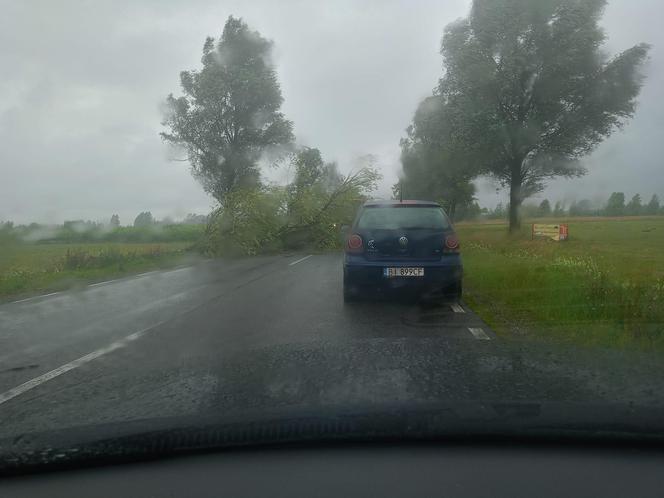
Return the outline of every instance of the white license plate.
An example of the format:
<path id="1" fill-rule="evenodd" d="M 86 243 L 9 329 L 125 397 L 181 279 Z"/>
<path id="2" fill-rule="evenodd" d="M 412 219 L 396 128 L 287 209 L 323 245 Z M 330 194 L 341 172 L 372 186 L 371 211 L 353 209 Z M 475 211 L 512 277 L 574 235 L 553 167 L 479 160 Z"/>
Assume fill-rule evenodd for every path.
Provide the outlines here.
<path id="1" fill-rule="evenodd" d="M 383 275 L 388 278 L 399 277 L 424 277 L 424 268 L 418 267 L 388 267 L 383 269 Z"/>

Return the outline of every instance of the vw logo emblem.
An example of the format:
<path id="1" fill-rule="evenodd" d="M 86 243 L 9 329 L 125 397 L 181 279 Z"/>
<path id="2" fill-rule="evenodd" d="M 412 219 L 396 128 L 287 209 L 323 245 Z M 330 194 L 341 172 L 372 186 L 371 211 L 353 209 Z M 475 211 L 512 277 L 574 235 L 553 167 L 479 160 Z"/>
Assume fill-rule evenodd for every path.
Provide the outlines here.
<path id="1" fill-rule="evenodd" d="M 372 239 L 368 241 L 368 247 L 373 250 L 374 248 L 375 250 L 375 241 L 376 240 Z"/>
<path id="2" fill-rule="evenodd" d="M 408 245 L 408 241 L 407 237 L 403 236 L 399 238 L 399 243 L 402 247 L 406 247 Z"/>

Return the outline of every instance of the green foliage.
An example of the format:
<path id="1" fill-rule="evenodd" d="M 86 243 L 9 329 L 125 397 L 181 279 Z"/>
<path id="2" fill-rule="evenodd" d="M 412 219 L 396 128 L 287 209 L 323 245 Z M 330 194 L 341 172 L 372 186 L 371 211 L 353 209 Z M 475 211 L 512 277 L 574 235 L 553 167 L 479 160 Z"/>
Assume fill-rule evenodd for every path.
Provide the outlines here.
<path id="1" fill-rule="evenodd" d="M 414 116 L 412 125 L 408 129 L 408 137 L 401 142 L 402 151 L 401 156 L 403 176 L 400 182 L 393 187 L 394 196 L 414 199 L 433 200 L 439 202 L 453 219 L 461 219 L 456 214 L 457 208 L 461 208 L 466 214 L 474 201 L 475 187 L 471 181 L 478 173 L 477 163 L 464 147 L 459 147 L 454 139 L 452 123 L 448 116 L 448 108 L 441 96 L 435 95 L 424 100 L 419 106 Z"/>
<path id="2" fill-rule="evenodd" d="M 76 270 L 116 266 L 120 270 L 124 269 L 125 265 L 130 262 L 140 259 L 158 259 L 164 256 L 164 252 L 160 245 L 139 250 L 123 251 L 113 247 L 103 248 L 97 251 L 90 251 L 89 249 L 81 248 L 67 249 L 66 253 L 62 261 L 61 266 L 63 270 Z"/>
<path id="3" fill-rule="evenodd" d="M 15 243 L 17 240 L 17 235 L 12 222 L 2 222 L 0 225 L 0 245 L 6 245 L 11 243 Z"/>
<path id="4" fill-rule="evenodd" d="M 523 204 L 521 210 L 521 216 L 528 219 L 535 218 L 539 217 L 539 213 L 540 211 L 538 206 L 534 204 Z"/>
<path id="5" fill-rule="evenodd" d="M 488 212 L 487 217 L 489 219 L 505 219 L 507 215 L 507 211 L 502 203 L 498 203 L 494 209 Z"/>
<path id="6" fill-rule="evenodd" d="M 120 226 L 120 224 L 119 215 L 115 214 L 114 213 L 111 217 L 109 225 L 114 228 L 116 228 Z"/>
<path id="7" fill-rule="evenodd" d="M 28 292 L 65 289 L 77 284 L 106 279 L 132 273 L 171 266 L 182 261 L 185 251 L 190 243 L 172 242 L 156 244 L 120 244 L 116 243 L 90 244 L 33 244 L 18 241 L 12 244 L 4 244 L 0 246 L 0 298 Z"/>
<path id="8" fill-rule="evenodd" d="M 258 188 L 237 190 L 227 193 L 224 206 L 212 214 L 206 230 L 203 251 L 209 254 L 248 255 L 254 255 L 262 251 L 267 252 L 280 249 L 279 231 L 284 222 L 286 216 L 285 209 L 286 195 L 282 188 Z"/>
<path id="9" fill-rule="evenodd" d="M 555 217 L 560 217 L 565 215 L 565 205 L 559 201 L 557 201 L 554 208 L 552 215 Z"/>
<path id="10" fill-rule="evenodd" d="M 538 210 L 538 215 L 541 217 L 547 217 L 551 216 L 552 212 L 550 204 L 548 199 L 544 199 L 540 204 Z"/>
<path id="11" fill-rule="evenodd" d="M 624 193 L 620 192 L 613 192 L 609 198 L 605 210 L 605 214 L 608 216 L 621 216 L 625 214 L 625 197 Z"/>
<path id="12" fill-rule="evenodd" d="M 142 212 L 135 218 L 134 223 L 134 227 L 147 227 L 153 225 L 155 221 L 150 211 L 146 212 Z"/>
<path id="13" fill-rule="evenodd" d="M 206 254 L 243 255 L 252 255 L 286 249 L 327 249 L 339 246 L 340 226 L 351 222 L 360 203 L 366 200 L 368 193 L 375 189 L 380 176 L 373 166 L 373 159 L 367 158 L 367 164 L 356 173 L 343 177 L 336 171 L 336 165 L 327 165 L 321 169 L 322 173 L 313 181 L 298 181 L 297 176 L 294 183 L 285 187 L 261 187 L 245 190 L 239 190 L 229 193 L 223 206 L 211 216 L 201 248 Z M 313 178 L 307 173 L 305 178 Z M 302 158 L 295 157 L 296 162 Z"/>
<path id="14" fill-rule="evenodd" d="M 318 182 L 323 174 L 323 171 L 325 166 L 319 149 L 306 147 L 293 154 L 292 161 L 292 165 L 295 169 L 295 180 L 293 183 L 293 189 L 300 190 L 310 187 Z"/>
<path id="15" fill-rule="evenodd" d="M 374 159 L 370 157 L 364 157 L 368 164 L 356 173 L 343 177 L 337 173 L 332 172 L 331 176 L 336 179 L 331 185 L 327 179 L 329 175 L 300 193 L 295 201 L 290 203 L 293 208 L 289 213 L 288 223 L 284 228 L 284 241 L 288 247 L 297 247 L 306 244 L 311 244 L 318 249 L 328 249 L 338 246 L 339 240 L 339 230 L 342 225 L 351 223 L 360 204 L 366 200 L 368 194 L 376 188 L 380 175 L 374 167 Z"/>
<path id="16" fill-rule="evenodd" d="M 626 214 L 630 216 L 637 216 L 643 214 L 644 209 L 643 208 L 640 194 L 636 193 L 632 198 L 628 204 L 626 205 L 625 210 Z"/>
<path id="17" fill-rule="evenodd" d="M 457 207 L 455 213 L 454 221 L 470 221 L 479 220 L 482 216 L 486 216 L 488 214 L 488 210 L 486 208 L 482 209 L 476 200 L 474 202 Z"/>
<path id="18" fill-rule="evenodd" d="M 190 213 L 185 218 L 182 223 L 188 225 L 203 225 L 207 223 L 208 219 L 207 215 L 201 215 Z"/>
<path id="19" fill-rule="evenodd" d="M 594 216 L 599 214 L 598 210 L 594 208 L 590 200 L 584 199 L 577 202 L 576 201 L 571 204 L 568 212 L 569 216 Z"/>
<path id="20" fill-rule="evenodd" d="M 601 48 L 605 35 L 599 25 L 605 2 L 601 0 L 474 0 L 469 17 L 453 23 L 446 28 L 442 43 L 445 72 L 437 92 L 446 104 L 456 142 L 473 152 L 485 172 L 492 174 L 510 189 L 510 227 L 515 230 L 519 225 L 518 211 L 523 200 L 542 189 L 547 179 L 556 176 L 572 177 L 585 173 L 578 161 L 633 115 L 643 79 L 640 70 L 649 50 L 646 44 L 637 45 L 609 60 Z"/>
<path id="21" fill-rule="evenodd" d="M 194 175 L 202 184 L 205 190 L 223 205 L 227 195 L 233 191 L 258 188 L 260 177 L 257 162 L 263 152 L 273 147 L 289 144 L 293 138 L 291 122 L 285 119 L 280 109 L 283 100 L 275 71 L 271 61 L 272 43 L 253 31 L 240 19 L 229 17 L 220 39 L 216 44 L 212 38 L 207 38 L 203 48 L 202 69 L 181 72 L 181 85 L 184 95 L 178 98 L 169 95 L 166 103 L 167 113 L 163 123 L 171 131 L 160 134 L 164 140 L 185 150 Z"/>
<path id="22" fill-rule="evenodd" d="M 519 334 L 585 344 L 598 344 L 615 347 L 627 345 L 664 350 L 664 334 L 660 325 L 664 319 L 664 278 L 664 253 L 658 249 L 664 244 L 664 218 L 621 221 L 569 221 L 570 240 L 563 243 L 532 241 L 526 227 L 515 237 L 508 238 L 504 232 L 505 225 L 487 224 L 460 224 L 457 229 L 463 245 L 465 298 L 497 332 L 511 334 L 517 329 Z"/>
<path id="23" fill-rule="evenodd" d="M 660 204 L 658 196 L 654 194 L 645 209 L 645 213 L 649 215 L 655 215 L 659 214 L 660 210 Z"/>
<path id="24" fill-rule="evenodd" d="M 147 226 L 111 228 L 92 223 L 66 222 L 60 226 L 46 226 L 35 224 L 27 226 L 18 226 L 0 230 L 0 241 L 13 241 L 18 243 L 27 242 L 46 244 L 62 243 L 67 244 L 78 243 L 111 242 L 147 243 L 152 242 L 195 242 L 203 235 L 204 225 L 183 224 L 162 226 L 152 224 Z"/>

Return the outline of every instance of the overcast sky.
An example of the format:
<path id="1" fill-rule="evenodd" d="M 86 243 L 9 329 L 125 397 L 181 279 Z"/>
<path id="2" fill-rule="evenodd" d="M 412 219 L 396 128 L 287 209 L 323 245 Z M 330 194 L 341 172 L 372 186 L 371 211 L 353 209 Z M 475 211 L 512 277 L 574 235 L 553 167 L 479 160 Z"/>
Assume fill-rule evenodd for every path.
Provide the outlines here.
<path id="1" fill-rule="evenodd" d="M 328 2 L 302 1 L 68 1 L 0 0 L 0 220 L 58 222 L 68 219 L 106 220 L 118 212 L 123 224 L 130 224 L 139 211 L 150 210 L 156 217 L 181 217 L 190 212 L 206 213 L 214 203 L 191 177 L 186 163 L 169 161 L 169 152 L 160 139 L 160 106 L 168 92 L 179 93 L 179 71 L 198 68 L 205 36 L 218 37 L 228 15 L 242 16 L 249 25 L 274 41 L 278 74 L 285 100 L 283 111 L 294 123 L 298 143 L 319 148 L 326 159 L 338 161 L 343 172 L 349 169 L 354 157 L 368 153 L 377 154 L 385 177 L 381 191 L 386 197 L 399 172 L 399 142 L 419 101 L 430 93 L 442 73 L 439 43 L 446 24 L 468 13 L 469 0 L 351 2 L 338 0 Z M 606 49 L 613 53 L 643 41 L 654 45 L 637 114 L 629 125 L 606 142 L 586 162 L 590 172 L 584 179 L 553 182 L 540 199 L 603 199 L 616 189 L 630 196 L 639 191 L 647 201 L 654 192 L 664 198 L 664 165 L 660 151 L 664 129 L 664 101 L 659 89 L 664 88 L 664 33 L 661 29 L 662 0 L 611 0 L 603 22 L 609 36 Z M 491 206 L 506 198 L 491 181 L 478 181 L 480 203 Z M 285 180 L 285 171 L 269 171 L 269 178 Z"/>

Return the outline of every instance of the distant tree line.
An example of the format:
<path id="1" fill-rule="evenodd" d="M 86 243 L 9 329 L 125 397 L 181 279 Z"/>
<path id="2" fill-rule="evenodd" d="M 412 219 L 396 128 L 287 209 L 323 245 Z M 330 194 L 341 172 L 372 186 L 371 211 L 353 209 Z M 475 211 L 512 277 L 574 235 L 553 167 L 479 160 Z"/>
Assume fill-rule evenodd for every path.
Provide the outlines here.
<path id="1" fill-rule="evenodd" d="M 117 214 L 112 216 L 109 223 L 104 223 L 87 220 L 70 220 L 58 225 L 34 223 L 17 225 L 10 221 L 6 222 L 0 222 L 0 243 L 68 243 L 117 242 L 197 242 L 204 232 L 206 216 L 189 214 L 184 220 L 177 223 L 167 219 L 157 221 L 141 212 L 143 221 L 149 219 L 153 221 L 149 224 L 134 224 L 134 226 L 120 226 Z"/>
<path id="2" fill-rule="evenodd" d="M 576 200 L 571 202 L 568 207 L 565 203 L 559 201 L 552 207 L 549 200 L 545 199 L 539 204 L 524 204 L 521 209 L 523 218 L 570 217 L 586 217 L 601 216 L 608 217 L 631 216 L 647 216 L 664 215 L 664 207 L 661 203 L 657 194 L 652 195 L 649 202 L 644 204 L 641 195 L 637 193 L 627 202 L 624 192 L 613 192 L 605 203 L 598 204 L 586 199 Z M 496 219 L 507 219 L 510 206 L 500 203 L 493 209 L 480 208 L 475 201 L 470 209 L 462 212 L 459 220 Z"/>

